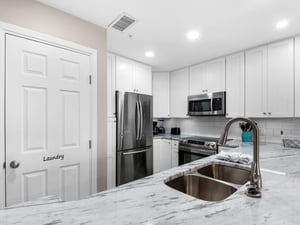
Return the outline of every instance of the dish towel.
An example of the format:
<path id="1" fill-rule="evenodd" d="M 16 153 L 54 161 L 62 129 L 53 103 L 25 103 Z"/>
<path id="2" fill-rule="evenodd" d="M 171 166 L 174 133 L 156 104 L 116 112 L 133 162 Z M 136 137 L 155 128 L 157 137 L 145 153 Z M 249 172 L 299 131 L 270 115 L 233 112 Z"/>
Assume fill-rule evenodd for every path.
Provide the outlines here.
<path id="1" fill-rule="evenodd" d="M 232 162 L 244 164 L 248 164 L 247 165 L 252 163 L 252 156 L 251 156 L 247 154 L 236 152 L 232 152 L 222 151 L 216 155 L 217 160 L 218 159 L 227 161 Z"/>

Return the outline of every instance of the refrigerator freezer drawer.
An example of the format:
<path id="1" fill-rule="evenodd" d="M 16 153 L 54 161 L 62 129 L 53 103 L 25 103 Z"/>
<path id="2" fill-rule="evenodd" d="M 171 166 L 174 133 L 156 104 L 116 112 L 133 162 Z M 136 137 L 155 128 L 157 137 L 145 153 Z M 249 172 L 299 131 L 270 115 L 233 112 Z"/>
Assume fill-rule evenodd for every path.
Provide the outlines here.
<path id="1" fill-rule="evenodd" d="M 129 151 L 123 151 L 117 152 L 117 185 L 125 184 L 125 183 L 148 176 L 153 174 L 153 151 L 152 146 L 149 148 L 141 149 Z"/>

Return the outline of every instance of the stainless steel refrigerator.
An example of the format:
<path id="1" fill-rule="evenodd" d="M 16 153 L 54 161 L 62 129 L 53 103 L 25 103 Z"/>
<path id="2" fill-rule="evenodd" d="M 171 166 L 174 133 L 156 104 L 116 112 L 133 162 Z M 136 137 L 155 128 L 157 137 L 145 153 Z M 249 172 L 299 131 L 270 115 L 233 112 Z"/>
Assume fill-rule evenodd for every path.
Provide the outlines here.
<path id="1" fill-rule="evenodd" d="M 153 109 L 152 96 L 134 93 L 116 91 L 116 105 L 117 127 L 117 169 L 116 184 L 119 185 L 144 177 L 153 174 L 153 125 L 152 121 Z"/>

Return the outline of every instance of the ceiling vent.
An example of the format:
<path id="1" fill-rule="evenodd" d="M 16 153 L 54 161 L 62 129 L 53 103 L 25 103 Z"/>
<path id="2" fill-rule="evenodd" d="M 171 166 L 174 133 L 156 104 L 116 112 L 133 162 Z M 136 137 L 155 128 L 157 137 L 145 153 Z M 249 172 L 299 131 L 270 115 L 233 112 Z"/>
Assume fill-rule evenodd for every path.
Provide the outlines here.
<path id="1" fill-rule="evenodd" d="M 109 26 L 122 32 L 123 31 L 135 23 L 136 21 L 135 19 L 127 14 L 124 13 L 121 15 L 112 22 Z"/>

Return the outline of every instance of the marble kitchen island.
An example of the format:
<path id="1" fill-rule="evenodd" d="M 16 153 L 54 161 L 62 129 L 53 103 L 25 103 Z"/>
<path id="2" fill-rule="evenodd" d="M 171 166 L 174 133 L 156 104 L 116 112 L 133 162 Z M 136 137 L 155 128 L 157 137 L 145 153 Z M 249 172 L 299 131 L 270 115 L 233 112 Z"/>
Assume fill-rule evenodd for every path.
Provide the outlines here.
<path id="1" fill-rule="evenodd" d="M 218 159 L 213 156 L 161 172 L 145 178 L 94 195 L 83 200 L 66 202 L 50 202 L 46 204 L 11 208 L 0 211 L 0 225 L 24 224 L 41 225 L 68 224 L 72 225 L 87 224 L 115 225 L 138 224 L 149 225 L 184 224 L 191 225 L 195 224 L 212 225 L 222 224 L 235 225 L 258 225 L 262 224 L 275 225 L 300 224 L 300 149 L 284 149 L 280 144 L 268 144 L 260 146 L 262 180 L 263 180 L 262 198 L 258 199 L 247 197 L 244 193 L 245 185 L 225 200 L 217 202 L 211 202 L 203 201 L 177 191 L 165 185 L 164 181 L 172 176 L 182 174 L 208 164 Z M 234 150 L 252 154 L 252 146 L 248 144 Z"/>

